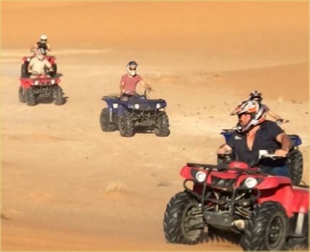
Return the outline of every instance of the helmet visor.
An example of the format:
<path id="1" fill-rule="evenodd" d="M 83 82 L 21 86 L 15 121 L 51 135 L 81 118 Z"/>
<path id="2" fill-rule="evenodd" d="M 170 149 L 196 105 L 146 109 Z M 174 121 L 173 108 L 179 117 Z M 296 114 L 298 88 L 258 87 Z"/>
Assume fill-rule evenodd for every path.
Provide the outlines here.
<path id="1" fill-rule="evenodd" d="M 237 115 L 239 119 L 244 115 L 251 115 L 251 113 L 250 113 L 244 112 L 246 113 L 237 114 Z"/>

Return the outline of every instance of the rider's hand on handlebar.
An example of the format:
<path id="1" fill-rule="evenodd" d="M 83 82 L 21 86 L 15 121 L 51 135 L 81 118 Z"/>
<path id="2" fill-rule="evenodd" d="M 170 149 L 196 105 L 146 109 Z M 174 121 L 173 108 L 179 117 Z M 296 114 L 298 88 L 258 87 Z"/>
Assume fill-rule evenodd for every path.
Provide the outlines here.
<path id="1" fill-rule="evenodd" d="M 281 157 L 286 157 L 289 151 L 281 149 L 277 149 L 274 154 L 274 156 Z"/>
<path id="2" fill-rule="evenodd" d="M 275 121 L 279 124 L 286 123 L 290 122 L 288 121 L 290 120 L 283 119 L 279 119 Z"/>
<path id="3" fill-rule="evenodd" d="M 217 154 L 224 155 L 224 154 L 228 154 L 232 153 L 225 148 L 223 146 L 221 149 L 220 147 L 217 151 Z"/>

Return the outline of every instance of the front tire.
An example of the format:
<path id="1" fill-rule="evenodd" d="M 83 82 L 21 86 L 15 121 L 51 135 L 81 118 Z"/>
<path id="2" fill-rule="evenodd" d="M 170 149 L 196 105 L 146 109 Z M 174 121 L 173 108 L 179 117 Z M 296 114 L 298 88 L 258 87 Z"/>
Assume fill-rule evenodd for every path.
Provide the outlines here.
<path id="1" fill-rule="evenodd" d="M 170 135 L 169 122 L 168 116 L 167 116 L 166 112 L 162 112 L 158 117 L 156 121 L 155 128 L 154 132 L 156 136 L 162 137 L 166 137 Z"/>
<path id="2" fill-rule="evenodd" d="M 164 234 L 167 242 L 171 243 L 188 244 L 197 244 L 201 239 L 204 228 L 204 224 L 203 220 L 202 215 L 198 217 L 194 215 L 193 210 L 198 209 L 198 202 L 191 196 L 185 192 L 180 192 L 170 199 L 165 211 L 163 224 L 164 230 Z"/>
<path id="3" fill-rule="evenodd" d="M 287 159 L 287 164 L 289 171 L 291 180 L 293 185 L 299 185 L 302 179 L 303 169 L 303 158 L 302 154 L 299 150 L 295 150 L 291 152 L 290 152 Z"/>
<path id="4" fill-rule="evenodd" d="M 268 201 L 270 202 L 265 202 L 261 205 L 254 209 L 245 232 L 242 242 L 242 246 L 245 251 L 273 250 L 283 250 L 286 245 L 286 241 L 288 234 L 288 218 L 285 210 L 282 205 L 277 202 Z"/>
<path id="5" fill-rule="evenodd" d="M 109 109 L 107 108 L 103 108 L 100 115 L 100 124 L 102 131 L 107 132 L 111 132 L 116 130 L 117 128 L 116 124 L 112 122 L 109 121 Z"/>
<path id="6" fill-rule="evenodd" d="M 54 104 L 57 105 L 63 105 L 65 102 L 65 100 L 63 96 L 64 94 L 62 88 L 60 86 L 56 86 L 55 88 L 54 86 L 53 92 Z"/>
<path id="7" fill-rule="evenodd" d="M 26 90 L 26 101 L 28 106 L 35 106 L 36 104 L 36 99 L 35 94 L 33 88 L 29 88 L 27 89 Z"/>
<path id="8" fill-rule="evenodd" d="M 119 131 L 121 136 L 124 137 L 131 137 L 135 135 L 133 123 L 132 118 L 132 116 L 130 112 L 126 111 L 120 116 L 119 121 Z"/>
<path id="9" fill-rule="evenodd" d="M 24 90 L 22 86 L 20 86 L 19 89 L 19 101 L 23 103 L 27 102 L 26 101 L 26 97 L 24 93 Z"/>

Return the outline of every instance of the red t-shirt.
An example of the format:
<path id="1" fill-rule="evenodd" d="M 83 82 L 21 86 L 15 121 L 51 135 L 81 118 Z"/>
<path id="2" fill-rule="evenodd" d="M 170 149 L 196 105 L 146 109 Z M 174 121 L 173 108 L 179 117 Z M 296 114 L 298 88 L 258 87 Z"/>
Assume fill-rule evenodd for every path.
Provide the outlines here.
<path id="1" fill-rule="evenodd" d="M 138 83 L 142 80 L 142 78 L 141 76 L 137 74 L 134 76 L 130 76 L 127 74 L 126 74 L 122 76 L 121 81 L 123 83 L 124 83 L 123 89 L 130 92 L 134 92 L 136 91 L 136 87 Z"/>

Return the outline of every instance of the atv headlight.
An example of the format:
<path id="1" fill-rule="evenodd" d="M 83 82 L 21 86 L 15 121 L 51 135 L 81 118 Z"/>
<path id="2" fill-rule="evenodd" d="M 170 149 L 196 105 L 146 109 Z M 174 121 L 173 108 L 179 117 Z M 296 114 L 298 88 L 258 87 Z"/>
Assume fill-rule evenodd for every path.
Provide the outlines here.
<path id="1" fill-rule="evenodd" d="M 140 105 L 138 104 L 134 104 L 134 108 L 137 109 L 141 108 L 140 107 Z"/>
<path id="2" fill-rule="evenodd" d="M 28 57 L 27 60 L 29 63 L 31 60 L 31 58 Z"/>
<path id="3" fill-rule="evenodd" d="M 34 85 L 38 85 L 39 83 L 39 81 L 35 81 L 34 84 Z"/>
<path id="4" fill-rule="evenodd" d="M 53 78 L 51 81 L 51 84 L 55 84 L 55 80 Z"/>
<path id="5" fill-rule="evenodd" d="M 158 110 L 161 106 L 161 104 L 159 103 L 158 104 L 157 102 L 156 107 Z"/>
<path id="6" fill-rule="evenodd" d="M 248 177 L 250 178 L 246 178 L 244 182 L 245 186 L 248 188 L 253 188 L 258 184 L 258 180 L 256 178 Z"/>
<path id="7" fill-rule="evenodd" d="M 119 104 L 115 103 L 111 106 L 113 106 L 113 108 L 118 108 L 118 105 Z"/>
<path id="8" fill-rule="evenodd" d="M 202 172 L 203 171 L 198 171 L 195 176 L 198 182 L 204 182 L 206 178 L 206 173 Z"/>

